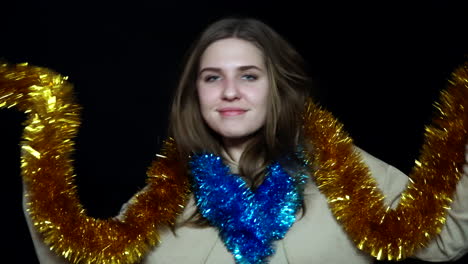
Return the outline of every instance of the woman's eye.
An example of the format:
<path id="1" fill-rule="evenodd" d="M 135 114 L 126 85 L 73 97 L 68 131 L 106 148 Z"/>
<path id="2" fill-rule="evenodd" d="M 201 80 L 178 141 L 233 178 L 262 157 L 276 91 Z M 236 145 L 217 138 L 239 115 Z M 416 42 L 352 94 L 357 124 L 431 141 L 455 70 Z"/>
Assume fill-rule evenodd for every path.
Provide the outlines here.
<path id="1" fill-rule="evenodd" d="M 257 80 L 257 76 L 249 74 L 246 74 L 242 76 L 242 79 L 249 81 L 252 81 Z"/>
<path id="2" fill-rule="evenodd" d="M 210 76 L 206 76 L 204 79 L 205 82 L 212 82 L 220 79 L 220 77 L 218 76 L 208 75 Z"/>

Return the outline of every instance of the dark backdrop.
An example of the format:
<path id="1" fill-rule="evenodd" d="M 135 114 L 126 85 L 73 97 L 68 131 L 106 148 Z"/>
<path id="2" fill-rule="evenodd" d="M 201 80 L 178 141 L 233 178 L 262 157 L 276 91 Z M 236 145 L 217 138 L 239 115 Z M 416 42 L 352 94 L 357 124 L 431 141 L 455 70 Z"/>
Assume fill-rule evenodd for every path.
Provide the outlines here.
<path id="1" fill-rule="evenodd" d="M 12 63 L 24 62 L 53 69 L 69 77 L 75 88 L 77 100 L 84 108 L 82 115 L 83 122 L 76 143 L 75 167 L 80 198 L 90 215 L 102 218 L 115 216 L 124 202 L 145 185 L 145 172 L 165 136 L 170 96 L 176 84 L 185 52 L 200 31 L 209 23 L 222 16 L 236 14 L 253 16 L 262 19 L 290 41 L 306 59 L 309 73 L 314 81 L 313 94 L 322 105 L 333 112 L 343 123 L 358 145 L 405 172 L 409 172 L 419 151 L 424 126 L 430 121 L 433 101 L 437 99 L 439 91 L 444 88 L 452 70 L 468 59 L 468 42 L 466 36 L 468 9 L 464 5 L 451 1 L 421 1 L 413 4 L 384 1 L 380 3 L 344 3 L 322 1 L 299 5 L 289 1 L 277 4 L 241 1 L 224 4 L 204 1 L 190 4 L 179 2 L 168 4 L 127 1 L 123 4 L 58 4 L 44 1 L 24 2 L 3 5 L 0 10 L 0 58 Z M 34 251 L 24 219 L 21 206 L 22 191 L 19 167 L 19 144 L 24 116 L 13 109 L 0 111 L 0 164 L 2 184 L 1 198 L 3 202 L 2 225 L 5 231 L 2 261 L 6 263 L 36 263 Z"/>

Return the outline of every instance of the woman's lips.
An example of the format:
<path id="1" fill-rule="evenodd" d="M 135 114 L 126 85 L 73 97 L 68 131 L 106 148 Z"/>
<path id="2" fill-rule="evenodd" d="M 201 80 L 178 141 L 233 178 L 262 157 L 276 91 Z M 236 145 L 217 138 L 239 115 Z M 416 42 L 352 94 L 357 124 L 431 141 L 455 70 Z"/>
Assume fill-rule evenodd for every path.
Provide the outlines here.
<path id="1" fill-rule="evenodd" d="M 247 110 L 240 108 L 223 108 L 218 110 L 218 112 L 223 116 L 235 116 L 244 114 Z"/>

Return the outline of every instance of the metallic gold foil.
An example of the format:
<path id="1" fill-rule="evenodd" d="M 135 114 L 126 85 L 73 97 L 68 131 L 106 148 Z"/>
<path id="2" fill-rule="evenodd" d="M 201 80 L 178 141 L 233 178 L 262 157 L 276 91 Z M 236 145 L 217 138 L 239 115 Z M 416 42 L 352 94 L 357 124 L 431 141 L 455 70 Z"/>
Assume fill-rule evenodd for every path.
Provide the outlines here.
<path id="1" fill-rule="evenodd" d="M 329 113 L 309 101 L 304 116 L 304 128 L 306 140 L 317 150 L 307 158 L 311 168 L 315 173 L 315 178 L 321 192 L 326 195 L 333 214 L 356 244 L 358 248 L 379 259 L 398 260 L 411 256 L 417 249 L 423 247 L 441 231 L 465 162 L 465 146 L 468 142 L 468 63 L 454 70 L 448 86 L 441 94 L 439 102 L 435 106 L 437 113 L 434 117 L 431 125 L 426 127 L 425 139 L 420 156 L 409 176 L 410 180 L 407 189 L 402 193 L 400 203 L 394 211 L 383 204 L 384 197 L 375 181 L 369 174 L 369 170 L 353 148 L 352 140 L 344 130 L 342 125 Z"/>
<path id="2" fill-rule="evenodd" d="M 27 210 L 37 231 L 43 236 L 44 241 L 51 249 L 72 263 L 137 263 L 154 246 L 158 243 L 158 227 L 173 225 L 177 216 L 184 207 L 188 191 L 185 166 L 181 165 L 177 157 L 174 142 L 170 140 L 166 142 L 162 153 L 166 158 L 157 158 L 148 169 L 147 187 L 133 198 L 120 219 L 95 219 L 86 215 L 86 211 L 78 201 L 71 156 L 74 144 L 73 140 L 80 125 L 80 106 L 74 103 L 71 85 L 66 78 L 50 70 L 25 64 L 11 65 L 4 63 L 0 66 L 0 107 L 10 108 L 14 106 L 28 115 L 23 134 L 21 166 L 23 180 L 26 188 Z"/>
<path id="3" fill-rule="evenodd" d="M 66 78 L 43 68 L 31 67 L 26 64 L 11 66 L 4 64 L 0 66 L 0 107 L 16 107 L 29 115 L 23 137 L 22 172 L 24 181 L 27 187 L 28 209 L 35 226 L 51 249 L 74 263 L 134 263 L 140 260 L 149 249 L 158 243 L 157 227 L 173 224 L 176 216 L 184 206 L 187 192 L 186 167 L 178 160 L 174 142 L 170 140 L 166 142 L 163 152 L 148 170 L 148 187 L 134 197 L 121 220 L 112 219 L 102 220 L 89 218 L 77 199 L 72 163 L 69 157 L 73 150 L 73 139 L 79 126 L 79 106 L 73 103 L 70 84 L 66 83 Z M 438 113 L 433 119 L 432 125 L 426 128 L 421 154 L 410 174 L 409 184 L 396 209 L 391 209 L 383 203 L 384 198 L 359 155 L 354 149 L 352 140 L 333 116 L 311 102 L 307 104 L 304 116 L 304 130 L 306 139 L 315 149 L 307 158 L 321 192 L 327 196 L 333 214 L 359 248 L 379 259 L 399 260 L 412 255 L 416 249 L 423 247 L 440 232 L 465 162 L 465 146 L 467 142 L 468 114 L 468 77 L 467 64 L 454 71 L 447 90 L 441 93 L 440 102 L 434 105 Z"/>

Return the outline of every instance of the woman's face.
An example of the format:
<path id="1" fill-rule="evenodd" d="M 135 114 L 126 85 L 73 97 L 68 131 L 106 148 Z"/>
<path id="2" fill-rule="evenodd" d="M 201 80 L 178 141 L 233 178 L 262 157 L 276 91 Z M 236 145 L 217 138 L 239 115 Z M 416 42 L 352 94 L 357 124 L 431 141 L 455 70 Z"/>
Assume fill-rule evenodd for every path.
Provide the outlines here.
<path id="1" fill-rule="evenodd" d="M 197 83 L 197 89 L 201 113 L 208 126 L 221 136 L 225 140 L 246 138 L 258 130 L 265 124 L 267 109 L 267 100 L 269 88 L 268 76 L 261 50 L 248 41 L 234 38 L 229 38 L 215 41 L 204 51 L 200 62 Z"/>

